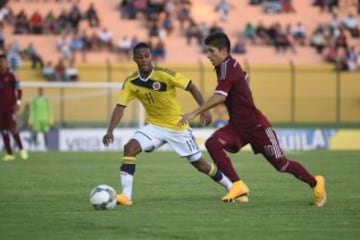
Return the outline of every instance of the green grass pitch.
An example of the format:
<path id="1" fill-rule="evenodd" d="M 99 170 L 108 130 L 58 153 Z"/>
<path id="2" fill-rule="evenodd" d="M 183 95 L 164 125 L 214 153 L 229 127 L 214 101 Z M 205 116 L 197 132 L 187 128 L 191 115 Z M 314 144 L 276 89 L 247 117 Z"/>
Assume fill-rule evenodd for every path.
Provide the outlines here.
<path id="1" fill-rule="evenodd" d="M 245 205 L 224 203 L 219 200 L 226 191 L 203 175 L 194 170 L 192 166 L 172 152 L 143 153 L 138 157 L 133 199 L 135 204 L 131 207 L 117 207 L 110 211 L 95 211 L 89 203 L 89 192 L 95 186 L 102 183 L 109 184 L 120 192 L 119 173 L 121 153 L 113 152 L 38 152 L 30 153 L 31 160 L 23 161 L 18 159 L 14 162 L 0 162 L 0 239 L 9 240 L 60 240 L 157 239 L 201 239 L 212 240 L 233 239 L 246 240 L 269 239 L 273 240 L 312 239 L 316 240 L 343 239 L 360 239 L 360 188 L 359 184 L 360 160 L 360 151 L 314 151 L 287 153 L 288 157 L 299 161 L 314 174 L 322 173 L 326 178 L 329 205 L 324 208 L 317 208 L 312 205 L 312 191 L 307 185 L 286 174 L 277 173 L 262 157 L 247 152 L 231 155 L 235 167 L 251 189 L 250 203 Z M 205 153 L 205 157 L 210 160 L 209 156 Z"/>

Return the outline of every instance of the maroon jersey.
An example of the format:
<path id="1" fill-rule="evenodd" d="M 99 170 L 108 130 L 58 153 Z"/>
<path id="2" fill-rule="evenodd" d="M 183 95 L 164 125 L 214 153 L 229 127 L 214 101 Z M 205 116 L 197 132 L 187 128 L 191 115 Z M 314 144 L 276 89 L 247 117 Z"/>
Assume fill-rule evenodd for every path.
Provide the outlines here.
<path id="1" fill-rule="evenodd" d="M 226 96 L 225 104 L 230 118 L 228 122 L 240 130 L 247 131 L 251 131 L 258 127 L 262 126 L 266 127 L 270 125 L 265 116 L 256 108 L 248 83 L 248 77 L 247 72 L 243 71 L 239 63 L 229 55 L 222 64 L 216 67 L 216 69 L 218 84 L 214 93 Z"/>
<path id="2" fill-rule="evenodd" d="M 10 112 L 14 111 L 14 108 L 16 104 L 16 101 L 21 98 L 20 87 L 19 83 L 17 80 L 15 76 L 11 71 L 7 70 L 4 73 L 0 74 L 0 112 Z"/>

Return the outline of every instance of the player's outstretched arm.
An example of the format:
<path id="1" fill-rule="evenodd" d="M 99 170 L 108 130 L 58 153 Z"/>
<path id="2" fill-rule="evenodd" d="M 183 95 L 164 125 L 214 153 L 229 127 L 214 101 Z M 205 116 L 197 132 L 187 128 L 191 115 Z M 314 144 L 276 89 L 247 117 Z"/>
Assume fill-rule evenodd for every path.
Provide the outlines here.
<path id="1" fill-rule="evenodd" d="M 178 123 L 179 127 L 180 126 L 187 123 L 189 121 L 193 119 L 198 115 L 214 107 L 219 104 L 224 102 L 226 98 L 226 96 L 219 94 L 215 94 L 209 98 L 205 103 L 193 111 L 189 113 L 185 113 L 182 117 L 182 118 Z"/>
<path id="2" fill-rule="evenodd" d="M 202 95 L 194 83 L 190 83 L 186 90 L 190 92 L 195 100 L 198 104 L 200 106 L 204 104 L 205 102 L 205 101 Z M 201 113 L 200 114 L 200 120 L 202 124 L 209 125 L 212 121 L 212 117 L 210 112 L 209 111 L 205 111 Z"/>
<path id="3" fill-rule="evenodd" d="M 122 118 L 124 111 L 124 106 L 117 105 L 114 109 L 112 114 L 110 122 L 108 127 L 107 132 L 103 137 L 103 143 L 106 147 L 107 146 L 112 143 L 114 139 L 113 132 L 113 131 L 118 124 Z"/>

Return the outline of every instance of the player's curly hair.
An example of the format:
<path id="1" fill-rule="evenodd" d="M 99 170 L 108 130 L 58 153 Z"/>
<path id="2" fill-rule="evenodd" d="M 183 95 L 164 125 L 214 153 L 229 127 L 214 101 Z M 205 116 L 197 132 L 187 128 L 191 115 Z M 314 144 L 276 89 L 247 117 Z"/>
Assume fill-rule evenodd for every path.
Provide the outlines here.
<path id="1" fill-rule="evenodd" d="M 230 41 L 228 37 L 225 33 L 221 32 L 216 32 L 206 37 L 204 41 L 206 45 L 212 45 L 219 49 L 226 48 L 228 53 L 230 53 L 231 45 Z"/>

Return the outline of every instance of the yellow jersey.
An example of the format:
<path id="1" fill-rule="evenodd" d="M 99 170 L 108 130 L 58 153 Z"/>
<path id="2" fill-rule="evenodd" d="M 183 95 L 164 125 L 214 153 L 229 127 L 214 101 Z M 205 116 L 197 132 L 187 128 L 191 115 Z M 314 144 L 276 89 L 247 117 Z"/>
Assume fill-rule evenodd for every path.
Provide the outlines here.
<path id="1" fill-rule="evenodd" d="M 145 109 L 146 113 L 146 122 L 149 123 L 174 130 L 183 130 L 188 129 L 189 125 L 177 126 L 178 121 L 180 120 L 183 113 L 180 103 L 177 98 L 176 91 L 177 87 L 185 90 L 192 80 L 179 73 L 164 68 L 154 67 L 150 75 L 145 79 L 141 78 L 138 72 L 134 73 L 126 79 L 123 85 L 117 105 L 126 106 L 131 101 L 136 98 L 141 102 Z"/>

